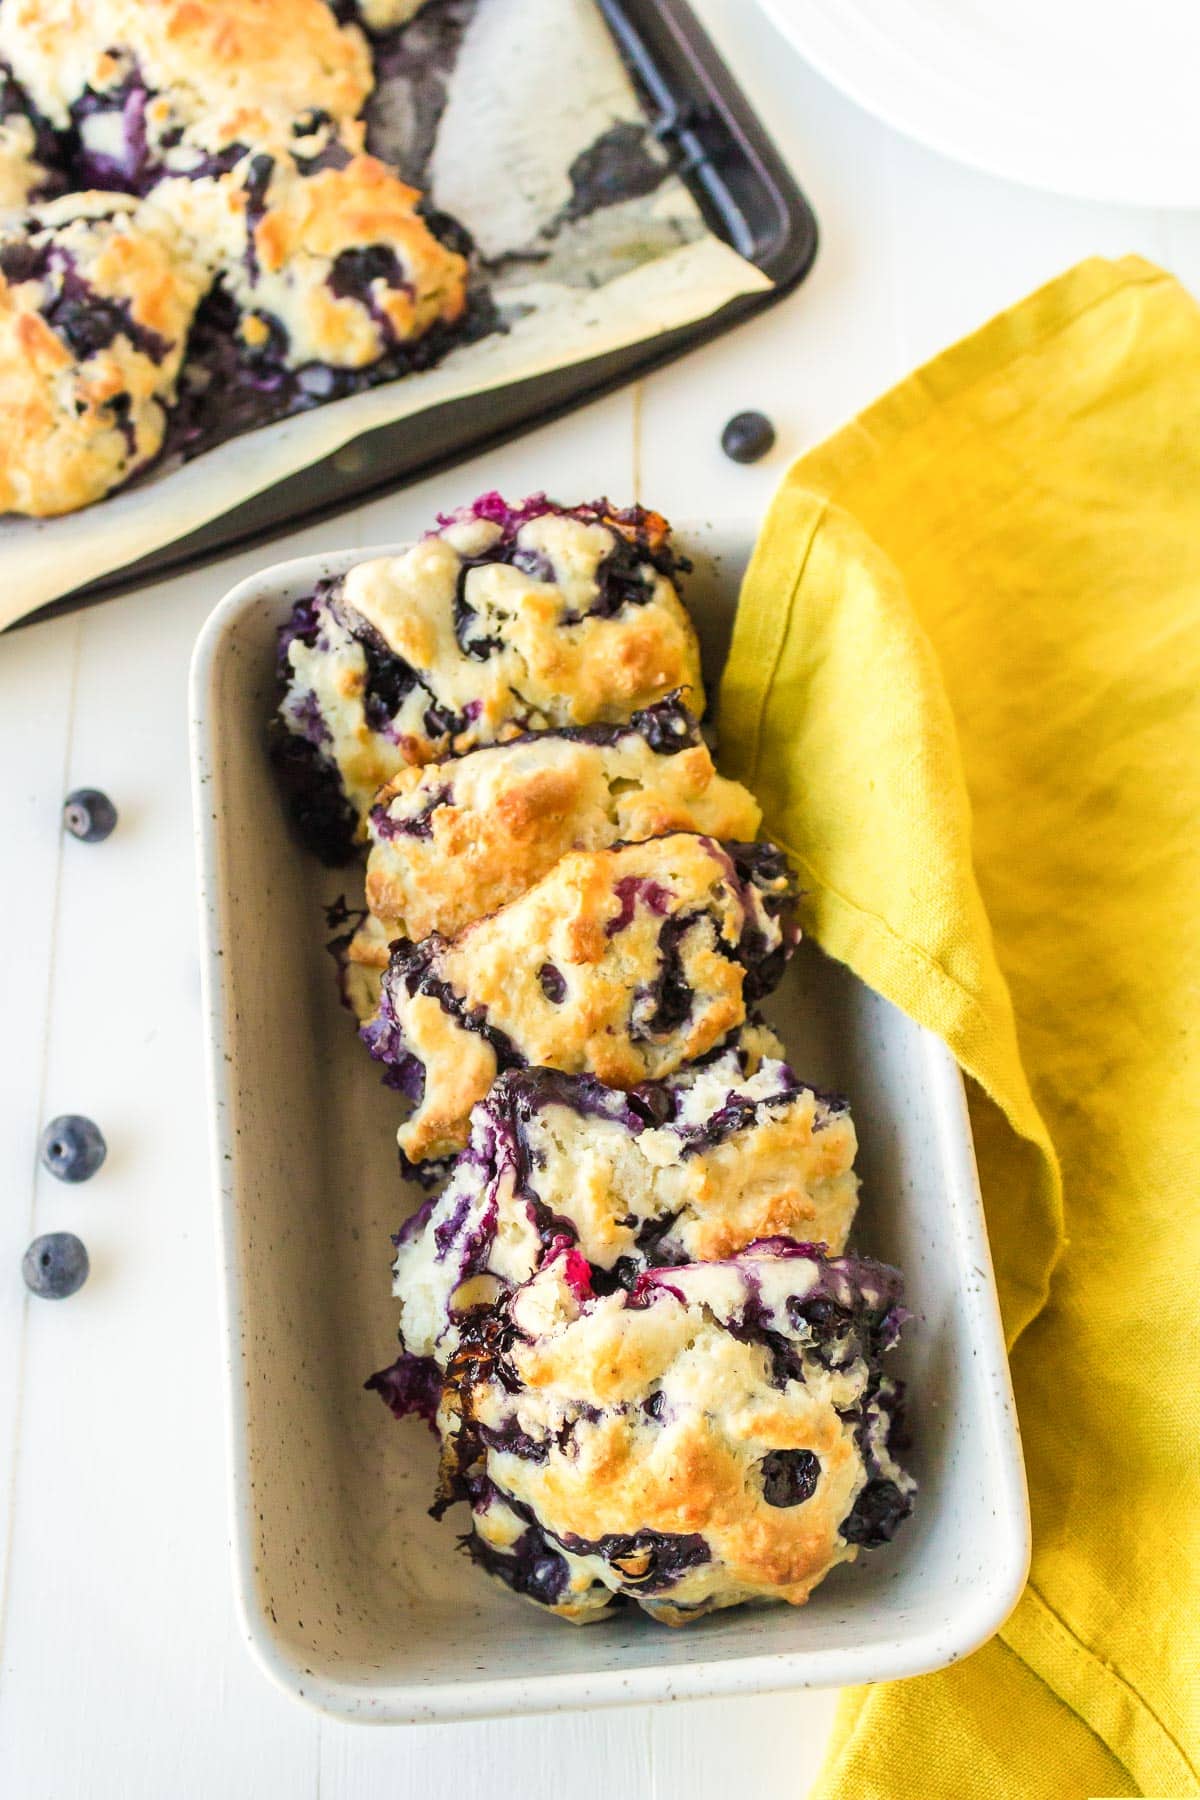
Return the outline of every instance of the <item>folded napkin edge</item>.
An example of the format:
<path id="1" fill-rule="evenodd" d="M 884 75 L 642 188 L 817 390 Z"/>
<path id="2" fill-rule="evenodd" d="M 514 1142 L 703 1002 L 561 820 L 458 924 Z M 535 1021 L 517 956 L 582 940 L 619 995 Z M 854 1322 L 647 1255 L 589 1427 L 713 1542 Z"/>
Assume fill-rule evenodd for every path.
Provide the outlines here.
<path id="1" fill-rule="evenodd" d="M 1030 1579 L 1015 1610 L 998 1633 L 1005 1643 L 1063 1702 L 1083 1719 L 1112 1754 L 1120 1756 L 1143 1793 L 1200 1793 L 1200 1775 L 1181 1745 L 1182 1730 L 1173 1730 L 1141 1692 L 1132 1686 L 1109 1661 L 1082 1641 Z"/>

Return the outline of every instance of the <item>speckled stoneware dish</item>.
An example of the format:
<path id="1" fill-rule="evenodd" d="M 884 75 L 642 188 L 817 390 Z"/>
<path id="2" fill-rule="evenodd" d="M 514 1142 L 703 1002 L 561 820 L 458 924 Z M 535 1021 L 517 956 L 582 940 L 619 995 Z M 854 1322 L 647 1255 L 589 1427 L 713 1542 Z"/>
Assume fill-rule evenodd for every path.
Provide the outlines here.
<path id="1" fill-rule="evenodd" d="M 264 1667 L 286 1690 L 340 1717 L 400 1723 L 879 1680 L 933 1669 L 965 1655 L 1001 1625 L 1025 1582 L 1030 1535 L 1022 1463 L 961 1078 L 944 1047 L 807 944 L 766 1009 L 805 1080 L 850 1096 L 859 1134 L 863 1198 L 854 1234 L 856 1248 L 902 1267 L 915 1320 L 894 1363 L 909 1385 L 913 1446 L 903 1459 L 921 1483 L 914 1515 L 892 1545 L 834 1571 L 805 1607 L 735 1608 L 674 1631 L 629 1610 L 581 1630 L 518 1603 L 455 1552 L 453 1532 L 426 1516 L 436 1468 L 434 1443 L 420 1422 L 395 1423 L 362 1384 L 396 1334 L 389 1237 L 419 1196 L 399 1185 L 394 1108 L 338 1002 L 320 909 L 353 883 L 355 871 L 331 874 L 298 850 L 286 827 L 263 745 L 273 700 L 275 633 L 294 600 L 373 550 L 289 561 L 241 584 L 216 608 L 199 638 L 192 673 L 195 791 L 205 945 L 214 1158 L 225 1318 L 236 1583 L 246 1637 Z M 697 569 L 686 586 L 714 689 L 752 536 L 748 528 L 699 525 L 678 532 Z"/>

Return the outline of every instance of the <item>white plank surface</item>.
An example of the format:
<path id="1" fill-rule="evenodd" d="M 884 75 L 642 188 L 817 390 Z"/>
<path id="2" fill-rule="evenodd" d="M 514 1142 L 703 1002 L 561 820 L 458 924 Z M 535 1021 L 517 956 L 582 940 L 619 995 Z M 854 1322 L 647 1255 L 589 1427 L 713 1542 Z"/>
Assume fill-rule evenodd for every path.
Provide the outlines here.
<path id="1" fill-rule="evenodd" d="M 461 1727 L 372 1730 L 332 1725 L 275 1692 L 248 1659 L 234 1621 L 228 1569 L 213 1227 L 206 1158 L 185 723 L 185 671 L 196 628 L 220 594 L 262 561 L 317 548 L 394 539 L 426 525 L 435 510 L 486 487 L 642 499 L 675 514 L 758 516 L 786 463 L 921 358 L 1083 254 L 1138 249 L 1200 285 L 1200 219 L 1058 201 L 956 167 L 890 133 L 833 92 L 785 48 L 749 0 L 703 0 L 700 11 L 808 188 L 822 224 L 822 253 L 810 281 L 778 309 L 631 391 L 424 485 L 170 584 L 0 641 L 2 967 L 0 1289 L 0 1795 L 32 1800 L 557 1800 L 609 1793 L 627 1800 L 715 1800 L 735 1792 L 801 1800 L 818 1765 L 834 1697 L 808 1694 Z M 94 1257 L 90 1284 L 65 1307 L 26 1302 L 19 1258 L 35 1231 L 77 1229 Z M 55 1111 L 89 1112 L 109 1135 L 110 1159 L 94 1182 L 72 1191 L 37 1172 L 36 1134 Z M 61 796 L 75 784 L 103 786 L 122 810 L 120 831 L 100 849 L 61 841 Z M 756 405 L 776 419 L 780 445 L 765 463 L 742 470 L 722 458 L 716 441 L 725 418 Z"/>

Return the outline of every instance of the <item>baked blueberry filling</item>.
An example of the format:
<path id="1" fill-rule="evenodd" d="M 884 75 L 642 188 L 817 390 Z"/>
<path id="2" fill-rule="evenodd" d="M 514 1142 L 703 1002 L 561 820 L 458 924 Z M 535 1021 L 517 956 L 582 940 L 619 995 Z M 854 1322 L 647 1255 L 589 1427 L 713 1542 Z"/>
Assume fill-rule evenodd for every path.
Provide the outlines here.
<path id="1" fill-rule="evenodd" d="M 11 286 L 34 280 L 41 280 L 46 272 L 49 262 L 49 245 L 44 241 L 35 243 L 29 237 L 15 237 L 0 245 L 0 272 Z"/>
<path id="2" fill-rule="evenodd" d="M 399 818 L 394 817 L 386 805 L 374 805 L 369 814 L 372 834 L 379 839 L 392 839 L 402 837 L 433 838 L 433 815 L 438 809 L 452 801 L 454 789 L 447 783 L 431 794 L 417 813 Z M 291 712 L 295 715 L 294 703 Z"/>
<path id="3" fill-rule="evenodd" d="M 88 87 L 71 104 L 70 154 L 77 186 L 145 196 L 167 174 L 196 178 L 228 174 L 246 154 L 247 146 L 237 141 L 215 152 L 184 144 L 184 126 L 177 120 L 148 129 L 150 102 L 163 97 L 145 81 L 134 55 L 113 48 L 108 55 L 123 69 L 120 78 L 99 89 Z"/>
<path id="4" fill-rule="evenodd" d="M 658 933 L 658 971 L 652 980 L 630 990 L 626 1028 L 630 1044 L 667 1044 L 693 1015 L 698 998 L 686 974 L 685 951 L 696 933 L 705 934 L 713 954 L 740 963 L 745 971 L 743 986 L 756 997 L 769 989 L 783 968 L 787 951 L 780 948 L 791 931 L 789 915 L 781 910 L 791 895 L 776 892 L 787 864 L 779 854 L 740 860 L 750 879 L 741 881 L 737 858 L 743 847 L 733 846 L 726 862 L 741 890 L 747 917 L 764 917 L 761 882 L 767 881 L 776 916 L 768 929 L 746 929 L 736 946 L 728 946 L 719 933 L 714 912 L 706 906 L 665 917 Z M 491 1044 L 499 1071 L 525 1067 L 531 1059 L 517 1040 L 493 1021 L 484 1002 L 474 1003 L 442 976 L 441 967 L 451 944 L 436 932 L 417 945 L 402 937 L 393 944 L 377 1011 L 360 1033 L 372 1056 L 387 1064 L 398 1064 L 419 1054 L 406 1035 L 402 1000 L 420 994 L 433 998 L 462 1028 L 485 1038 Z M 645 877 L 619 878 L 613 890 L 619 906 L 609 938 L 628 928 L 640 906 L 661 917 L 675 897 L 666 885 Z M 564 984 L 563 1001 L 571 991 Z"/>
<path id="5" fill-rule="evenodd" d="M 38 309 L 50 327 L 67 345 L 80 362 L 110 347 L 118 337 L 124 337 L 135 350 L 160 366 L 173 349 L 169 339 L 133 319 L 130 302 L 99 295 L 79 272 L 72 254 L 53 238 L 52 232 L 38 229 L 36 220 L 29 220 L 25 228 L 27 235 L 13 236 L 0 247 L 0 271 L 11 285 L 37 281 L 44 288 Z"/>
<path id="6" fill-rule="evenodd" d="M 419 993 L 435 998 L 445 1012 L 465 1030 L 481 1035 L 491 1044 L 501 1068 L 521 1067 L 526 1061 L 509 1037 L 489 1020 L 484 1006 L 472 1007 L 435 971 L 440 954 L 449 946 L 437 933 L 415 945 L 408 938 L 395 941 L 388 972 L 382 988 L 378 1013 L 359 1032 L 373 1058 L 391 1064 L 414 1060 L 404 1040 L 403 1026 L 395 1011 L 394 990 L 403 990 L 410 998 Z"/>
<path id="7" fill-rule="evenodd" d="M 331 292 L 339 299 L 353 299 L 363 306 L 378 327 L 385 345 L 391 346 L 395 341 L 395 332 L 391 319 L 378 303 L 374 285 L 380 283 L 391 289 L 412 292 L 412 284 L 407 278 L 391 246 L 372 245 L 344 250 L 334 259 L 328 281 Z"/>
<path id="8" fill-rule="evenodd" d="M 539 983 L 546 998 L 553 1004 L 562 1004 L 567 995 L 567 984 L 561 972 L 554 964 L 547 962 L 542 964 L 538 972 Z"/>
<path id="9" fill-rule="evenodd" d="M 857 1322 L 886 1312 L 900 1280 L 890 1268 L 853 1258 L 825 1259 L 811 1247 L 775 1238 L 721 1265 L 703 1264 L 646 1273 L 632 1295 L 600 1297 L 578 1252 L 558 1252 L 539 1278 L 472 1314 L 446 1367 L 439 1421 L 443 1442 L 441 1485 L 432 1512 L 438 1519 L 458 1500 L 472 1507 L 473 1529 L 464 1546 L 476 1562 L 527 1597 L 583 1618 L 604 1607 L 609 1592 L 674 1620 L 753 1595 L 768 1597 L 799 1581 L 798 1600 L 849 1549 L 887 1543 L 911 1509 L 912 1480 L 892 1461 L 900 1394 L 872 1359 L 842 1379 L 858 1396 L 856 1409 L 838 1414 L 839 1386 L 807 1359 L 803 1330 L 792 1345 L 794 1364 L 778 1403 L 764 1399 L 754 1362 L 722 1351 L 722 1333 L 766 1350 L 769 1381 L 774 1340 L 792 1338 L 785 1297 L 797 1300 L 834 1295 Z M 686 1475 L 660 1459 L 680 1429 L 695 1446 L 710 1438 L 721 1462 L 741 1460 L 750 1532 L 714 1511 L 696 1531 L 664 1528 L 688 1492 Z M 718 1397 L 738 1393 L 766 1433 L 778 1412 L 789 1417 L 789 1432 L 815 1430 L 821 1451 L 795 1441 L 756 1450 L 740 1429 L 730 1434 Z M 600 1526 L 609 1518 L 621 1528 L 585 1534 L 569 1530 L 563 1504 L 580 1478 L 580 1457 L 595 1458 L 588 1512 Z M 594 1367 L 589 1312 L 602 1307 L 602 1342 L 627 1343 L 626 1358 L 610 1353 L 602 1405 L 585 1400 Z M 624 1459 L 647 1471 L 637 1485 L 650 1509 L 643 1526 L 630 1519 Z M 572 1339 L 580 1346 L 581 1396 L 571 1399 Z M 554 1368 L 551 1388 L 523 1383 L 523 1370 Z M 826 1494 L 797 1531 L 784 1516 Z M 846 1463 L 847 1424 L 862 1461 Z M 851 1502 L 840 1527 L 835 1509 L 839 1493 Z M 854 1430 L 859 1415 L 870 1420 L 865 1439 Z M 655 1372 L 642 1386 L 643 1354 Z M 831 1458 L 842 1417 L 841 1454 Z M 666 1307 L 661 1324 L 644 1313 Z"/>
<path id="10" fill-rule="evenodd" d="M 565 1558 L 555 1550 L 539 1527 L 530 1524 L 509 1550 L 500 1551 L 473 1534 L 466 1534 L 459 1543 L 478 1566 L 499 1579 L 514 1592 L 544 1606 L 552 1607 L 561 1601 L 568 1587 L 569 1571 Z"/>
<path id="11" fill-rule="evenodd" d="M 704 931 L 716 939 L 711 920 L 704 914 L 692 913 L 665 919 L 658 936 L 660 972 L 653 982 L 638 991 L 631 1014 L 630 1036 L 635 1040 L 655 1038 L 681 1029 L 693 1010 L 694 993 L 685 975 L 682 957 L 682 942 L 694 928 Z M 650 900 L 651 910 L 660 910 Z"/>
<path id="12" fill-rule="evenodd" d="M 513 506 L 493 489 L 454 513 L 437 515 L 437 529 L 443 529 L 470 517 L 501 527 L 502 536 L 497 546 L 489 552 L 484 561 L 514 562 L 522 551 L 516 540 L 523 525 L 549 514 L 577 519 L 584 524 L 601 524 L 611 529 L 616 540 L 597 577 L 601 593 L 596 603 L 580 614 L 563 618 L 566 624 L 601 610 L 617 611 L 625 603 L 639 604 L 649 597 L 644 580 L 636 577 L 637 568 L 646 563 L 670 580 L 690 570 L 691 564 L 674 549 L 661 516 L 641 506 L 614 509 L 605 498 L 565 508 L 541 493 L 530 496 L 518 506 Z M 622 600 L 608 593 L 607 569 L 618 588 L 624 582 L 628 591 Z"/>
<path id="13" fill-rule="evenodd" d="M 619 912 L 605 925 L 605 936 L 611 937 L 628 927 L 632 923 L 638 904 L 645 905 L 652 914 L 662 917 L 667 913 L 672 897 L 670 891 L 654 880 L 643 877 L 631 876 L 619 879 L 613 890 L 619 902 Z"/>
<path id="14" fill-rule="evenodd" d="M 346 602 L 340 591 L 335 587 L 329 598 L 330 613 L 360 645 L 366 662 L 366 679 L 364 689 L 364 710 L 372 729 L 386 733 L 396 712 L 418 684 L 418 676 L 410 664 L 391 650 L 381 635 Z"/>
<path id="15" fill-rule="evenodd" d="M 292 702 L 288 689 L 301 678 L 289 665 L 289 652 L 296 643 L 342 659 L 358 647 L 367 667 L 362 703 L 368 728 L 380 741 L 381 768 L 399 761 L 384 746 L 401 747 L 404 760 L 452 759 L 488 743 L 540 735 L 547 728 L 565 740 L 617 745 L 625 733 L 637 732 L 656 754 L 672 755 L 699 742 L 699 729 L 677 690 L 662 701 L 636 710 L 628 722 L 573 725 L 557 720 L 556 707 L 570 715 L 566 698 L 523 697 L 516 667 L 496 697 L 494 673 L 479 677 L 480 693 L 465 699 L 463 678 L 440 651 L 422 668 L 395 651 L 350 600 L 345 580 L 328 582 L 298 605 L 280 640 L 281 713 L 286 726 Z M 469 661 L 484 664 L 501 654 L 521 657 L 525 626 L 515 617 L 485 615 L 470 577 L 486 567 L 521 564 L 541 551 L 518 541 L 522 528 L 549 515 L 606 531 L 610 546 L 595 565 L 591 602 L 583 603 L 571 582 L 572 602 L 560 601 L 554 628 L 569 630 L 592 618 L 611 618 L 627 609 L 664 601 L 659 579 L 687 567 L 672 549 L 664 520 L 640 508 L 616 509 L 603 500 L 567 509 L 538 494 L 515 508 L 493 491 L 440 523 L 443 534 L 478 521 L 496 528 L 492 542 L 474 554 L 455 546 L 452 624 L 457 647 Z M 256 356 L 268 385 L 291 382 L 296 374 L 275 361 L 269 324 Z M 356 281 L 370 290 L 388 272 L 370 249 L 356 265 Z M 201 308 L 195 331 L 204 335 L 207 302 Z M 328 748 L 329 761 L 337 766 L 341 753 L 336 742 Z M 557 571 L 547 562 L 537 578 L 556 579 Z M 187 368 L 179 415 L 187 415 Z M 480 729 L 486 694 L 490 695 L 487 727 Z M 385 836 L 384 814 L 376 812 L 375 822 Z M 304 685 L 316 685 L 311 669 Z"/>
<path id="16" fill-rule="evenodd" d="M 436 1365 L 429 1359 L 415 1357 L 403 1352 L 391 1366 L 372 1375 L 364 1385 L 367 1390 L 377 1392 L 397 1418 L 413 1415 L 419 1416 L 432 1426 L 436 1416 L 441 1390 L 441 1377 Z"/>
<path id="17" fill-rule="evenodd" d="M 504 741 L 509 745 L 557 740 L 611 747 L 632 736 L 639 736 L 657 755 L 670 756 L 701 742 L 698 723 L 676 694 L 650 707 L 635 712 L 627 724 L 601 724 L 520 732 Z M 369 815 L 371 837 L 381 841 L 407 836 L 429 839 L 433 832 L 433 815 L 441 806 L 454 804 L 453 764 L 471 751 L 464 750 L 440 759 L 439 766 L 449 777 L 423 799 L 419 810 L 409 814 L 397 813 L 395 800 L 372 806 Z M 295 640 L 314 642 L 320 627 L 315 598 L 298 603 L 291 620 L 280 633 L 280 667 L 285 678 L 289 672 L 286 648 Z M 296 721 L 302 735 L 311 736 L 302 702 L 291 698 L 288 711 Z M 470 725 L 474 702 L 461 715 L 463 727 Z M 610 934 L 620 928 L 615 920 L 608 927 Z M 633 916 L 631 906 L 624 922 Z"/>
<path id="18" fill-rule="evenodd" d="M 737 1246 L 755 1239 L 755 1219 L 778 1219 L 776 1195 L 786 1192 L 799 1217 L 813 1204 L 840 1244 L 855 1204 L 852 1131 L 832 1155 L 812 1152 L 811 1168 L 800 1160 L 823 1103 L 780 1062 L 768 1058 L 747 1078 L 736 1041 L 709 1060 L 702 1093 L 694 1065 L 625 1094 L 586 1075 L 572 1076 L 538 1067 L 503 1073 L 471 1116 L 470 1138 L 422 1224 L 406 1227 L 395 1265 L 396 1293 L 421 1292 L 414 1312 L 406 1303 L 402 1322 L 411 1349 L 447 1355 L 474 1309 L 529 1278 L 567 1247 L 579 1251 L 592 1292 L 605 1295 L 624 1290 L 646 1304 L 653 1291 L 637 1284 L 646 1267 L 684 1266 L 696 1260 L 705 1243 Z M 899 1329 L 891 1277 L 876 1266 L 842 1261 L 824 1264 L 843 1304 L 830 1298 L 820 1280 L 806 1281 L 786 1318 L 769 1317 L 757 1300 L 754 1263 L 747 1268 L 747 1304 L 729 1330 L 769 1348 L 778 1387 L 802 1375 L 805 1361 L 834 1372 L 881 1353 Z M 711 1147 L 743 1132 L 736 1158 L 692 1180 L 685 1172 L 707 1118 L 715 1119 Z M 782 1239 L 767 1245 L 778 1259 L 825 1253 Z M 780 1138 L 773 1124 L 787 1106 L 796 1109 L 791 1131 Z M 580 1170 L 587 1171 L 588 1204 L 582 1215 L 575 1209 Z M 861 1300 L 851 1305 L 851 1269 L 857 1269 Z M 871 1421 L 856 1414 L 866 1451 Z M 865 1311 L 867 1297 L 878 1297 L 875 1313 Z M 825 1325 L 819 1341 L 809 1318 Z M 632 1148 L 649 1132 L 645 1151 Z M 462 1288 L 475 1275 L 488 1281 Z"/>
<path id="19" fill-rule="evenodd" d="M 100 92 L 89 87 L 71 106 L 74 162 L 82 185 L 92 188 L 144 195 L 162 172 L 146 136 L 146 111 L 151 95 L 133 59 L 128 59 L 123 79 Z"/>
<path id="20" fill-rule="evenodd" d="M 312 720 L 302 734 L 290 728 L 277 718 L 271 722 L 268 734 L 268 752 L 285 808 L 303 845 L 329 867 L 341 867 L 353 853 L 358 819 L 346 798 L 336 768 L 322 752 L 322 745 L 314 740 Z"/>
<path id="21" fill-rule="evenodd" d="M 874 1548 L 891 1541 L 899 1527 L 911 1513 L 913 1504 L 911 1494 L 902 1490 L 895 1481 L 884 1478 L 872 1478 L 861 1491 L 850 1513 L 838 1529 L 846 1542 L 865 1548 Z"/>
<path id="22" fill-rule="evenodd" d="M 6 64 L 0 62 L 0 124 L 13 119 L 27 120 L 32 132 L 32 157 L 45 172 L 45 180 L 27 195 L 31 201 L 47 200 L 64 191 L 67 185 L 67 178 L 62 166 L 62 147 L 55 131 L 32 104 L 20 83 Z"/>
<path id="23" fill-rule="evenodd" d="M 376 361 L 359 368 L 336 368 L 318 361 L 292 367 L 284 362 L 288 343 L 282 324 L 265 313 L 258 315 L 284 335 L 273 334 L 267 351 L 246 344 L 241 332 L 241 314 L 228 292 L 218 283 L 199 307 L 189 342 L 189 351 L 168 433 L 168 453 L 187 460 L 244 432 L 340 398 L 359 393 L 435 366 L 453 347 L 476 341 L 496 329 L 496 312 L 489 295 L 477 288 L 468 291 L 467 308 L 457 323 L 432 325 L 422 336 L 388 345 Z M 220 405 L 212 404 L 212 394 L 220 393 Z"/>
<path id="24" fill-rule="evenodd" d="M 555 738 L 564 741 L 612 748 L 631 734 L 639 735 L 656 754 L 670 756 L 702 742 L 699 723 L 680 698 L 680 689 L 651 705 L 634 711 L 627 722 L 555 727 L 545 731 L 529 730 L 517 733 L 506 742 L 523 743 Z"/>
<path id="25" fill-rule="evenodd" d="M 795 1506 L 811 1498 L 816 1491 L 820 1476 L 820 1463 L 814 1451 L 805 1449 L 773 1450 L 760 1463 L 764 1497 L 769 1505 L 779 1508 Z"/>
<path id="26" fill-rule="evenodd" d="M 705 1538 L 697 1533 L 669 1534 L 645 1528 L 635 1533 L 609 1533 L 595 1540 L 564 1533 L 560 1540 L 564 1548 L 576 1555 L 602 1557 L 621 1577 L 623 1582 L 645 1593 L 662 1592 L 676 1583 L 689 1571 L 711 1560 L 711 1552 Z"/>

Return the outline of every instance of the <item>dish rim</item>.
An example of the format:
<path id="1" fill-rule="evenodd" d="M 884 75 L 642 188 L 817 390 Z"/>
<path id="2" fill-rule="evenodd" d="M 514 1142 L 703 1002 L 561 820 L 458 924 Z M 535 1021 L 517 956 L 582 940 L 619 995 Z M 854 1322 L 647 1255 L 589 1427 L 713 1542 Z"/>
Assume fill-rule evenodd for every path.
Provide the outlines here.
<path id="1" fill-rule="evenodd" d="M 994 1494 L 997 1521 L 1009 1527 L 986 1579 L 966 1593 L 952 1623 L 923 1626 L 896 1643 L 785 1650 L 660 1666 L 540 1675 L 534 1693 L 520 1675 L 420 1686 L 392 1682 L 376 1690 L 315 1674 L 278 1641 L 256 1596 L 252 1523 L 254 1511 L 246 1407 L 245 1304 L 236 1256 L 237 1197 L 229 1068 L 224 1055 L 228 1018 L 221 977 L 221 847 L 218 823 L 206 791 L 220 759 L 219 725 L 208 705 L 216 665 L 232 625 L 268 597 L 276 601 L 371 557 L 399 555 L 412 544 L 403 542 L 315 553 L 274 563 L 238 582 L 215 606 L 198 633 L 189 670 L 189 730 L 194 832 L 198 866 L 202 996 L 210 1150 L 216 1194 L 220 1324 L 226 1368 L 223 1411 L 227 1453 L 227 1497 L 238 1624 L 254 1658 L 275 1685 L 319 1711 L 347 1721 L 391 1724 L 462 1721 L 604 1706 L 653 1703 L 889 1680 L 927 1673 L 962 1659 L 993 1636 L 1011 1613 L 1025 1587 L 1031 1556 L 1031 1525 L 1020 1432 L 977 1173 L 965 1085 L 960 1069 L 942 1039 L 909 1019 L 929 1083 L 939 1151 L 955 1196 L 964 1260 L 982 1279 L 962 1286 L 961 1299 L 993 1402 L 984 1419 L 1003 1490 Z M 724 531 L 754 534 L 745 520 L 683 520 L 672 527 L 676 538 L 701 544 Z"/>

